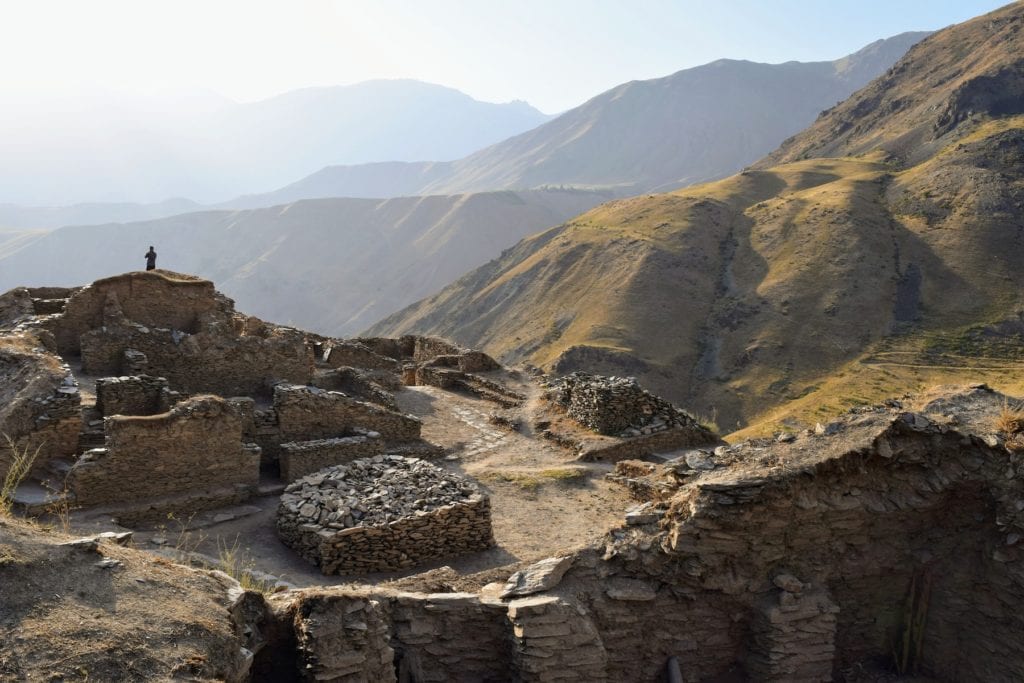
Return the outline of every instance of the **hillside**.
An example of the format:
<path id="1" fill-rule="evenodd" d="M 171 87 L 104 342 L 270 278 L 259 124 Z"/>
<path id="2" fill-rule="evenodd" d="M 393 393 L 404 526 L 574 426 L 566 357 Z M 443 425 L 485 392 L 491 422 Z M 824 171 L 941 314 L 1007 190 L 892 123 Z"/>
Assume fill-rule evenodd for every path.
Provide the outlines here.
<path id="1" fill-rule="evenodd" d="M 15 202 L 22 207 L 0 207 L 0 226 L 25 228 L 96 222 L 96 207 L 73 207 L 58 212 L 50 208 L 82 203 L 161 203 L 168 197 L 187 197 L 203 203 L 220 202 L 242 194 L 268 191 L 332 164 L 455 159 L 539 125 L 551 118 L 522 102 L 499 104 L 477 101 L 457 90 L 412 80 L 377 80 L 346 86 L 300 89 L 257 102 L 237 103 L 221 97 L 163 101 L 94 91 L 64 99 L 16 102 L 0 110 L 0 143 L 6 151 L 0 161 L 0 203 Z M 136 220 L 173 214 L 172 207 L 135 207 L 136 214 L 125 216 L 126 207 L 113 206 L 100 220 Z"/>
<path id="2" fill-rule="evenodd" d="M 638 376 L 647 386 L 699 412 L 716 415 L 725 431 L 759 424 L 755 431 L 771 431 L 796 421 L 812 424 L 835 411 L 933 383 L 967 378 L 1019 390 L 1024 366 L 1024 275 L 1016 261 L 1024 246 L 1020 217 L 1024 201 L 1024 60 L 1024 5 L 1018 3 L 935 34 L 916 46 L 885 75 L 832 110 L 753 169 L 719 182 L 608 203 L 562 226 L 526 240 L 437 294 L 373 326 L 371 334 L 418 332 L 447 335 L 511 361 L 527 361 L 566 371 L 579 368 Z"/>
<path id="3" fill-rule="evenodd" d="M 601 94 L 545 124 L 448 164 L 396 165 L 385 170 L 397 177 L 391 185 L 380 182 L 381 166 L 329 167 L 272 195 L 279 202 L 328 194 L 332 196 L 387 196 L 543 187 L 551 185 L 610 189 L 622 194 L 669 189 L 730 175 L 773 150 L 781 141 L 810 124 L 822 109 L 833 106 L 883 72 L 927 33 L 904 33 L 872 44 L 849 56 L 830 62 L 767 64 L 725 59 L 656 79 L 626 83 Z"/>
<path id="4" fill-rule="evenodd" d="M 226 293 L 254 315 L 328 333 L 352 333 L 434 291 L 526 236 L 555 225 L 608 199 L 607 195 L 578 191 L 529 191 L 390 199 L 321 199 L 255 210 L 198 212 L 147 222 L 63 228 L 50 232 L 0 234 L 0 292 L 27 282 L 54 285 L 72 285 L 143 265 L 143 253 L 153 243 L 160 257 L 157 264 L 218 280 Z"/>

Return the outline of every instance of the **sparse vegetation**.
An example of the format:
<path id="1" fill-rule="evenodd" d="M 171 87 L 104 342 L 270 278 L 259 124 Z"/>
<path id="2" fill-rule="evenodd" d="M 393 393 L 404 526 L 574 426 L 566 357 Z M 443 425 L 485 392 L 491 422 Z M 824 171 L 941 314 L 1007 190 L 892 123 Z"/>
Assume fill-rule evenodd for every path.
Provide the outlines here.
<path id="1" fill-rule="evenodd" d="M 224 572 L 236 580 L 246 590 L 269 594 L 274 592 L 275 586 L 273 582 L 256 576 L 255 562 L 240 546 L 237 536 L 230 546 L 222 539 L 218 541 L 218 551 L 217 564 L 214 568 Z"/>
<path id="2" fill-rule="evenodd" d="M 534 492 L 546 483 L 551 483 L 567 485 L 582 483 L 586 478 L 587 473 L 584 468 L 566 467 L 559 467 L 532 471 L 493 471 L 482 474 L 480 478 L 486 481 L 514 484 L 529 492 Z"/>
<path id="3" fill-rule="evenodd" d="M 12 455 L 10 466 L 0 486 L 0 517 L 9 515 L 13 506 L 14 495 L 18 487 L 29 473 L 44 444 L 40 444 L 33 450 L 30 445 L 19 446 L 10 436 L 5 434 L 4 438 Z"/>
<path id="4" fill-rule="evenodd" d="M 997 431 L 1009 437 L 1019 434 L 1024 431 L 1024 404 L 1018 403 L 1014 404 L 1006 400 L 995 420 L 995 427 Z"/>

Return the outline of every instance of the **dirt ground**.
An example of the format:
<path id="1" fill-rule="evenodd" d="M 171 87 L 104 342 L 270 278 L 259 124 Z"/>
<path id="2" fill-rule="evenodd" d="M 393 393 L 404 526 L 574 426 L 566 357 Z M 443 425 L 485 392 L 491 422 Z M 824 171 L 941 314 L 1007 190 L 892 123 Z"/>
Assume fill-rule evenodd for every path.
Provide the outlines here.
<path id="1" fill-rule="evenodd" d="M 495 404 L 472 396 L 431 387 L 408 387 L 396 394 L 400 409 L 423 420 L 422 438 L 445 448 L 446 454 L 435 463 L 476 480 L 491 497 L 495 547 L 487 551 L 445 559 L 401 573 L 360 576 L 325 576 L 279 541 L 273 524 L 278 501 L 277 493 L 256 498 L 241 506 L 198 514 L 190 519 L 170 519 L 154 528 L 136 530 L 136 547 L 166 552 L 175 548 L 215 559 L 232 550 L 244 567 L 268 574 L 295 586 L 328 585 L 401 579 L 403 587 L 471 589 L 493 580 L 503 580 L 518 566 L 563 552 L 592 540 L 622 522 L 625 511 L 632 503 L 626 490 L 603 479 L 610 465 L 575 462 L 573 453 L 533 434 L 532 425 L 542 407 L 539 387 L 526 380 L 511 380 L 511 387 L 529 396 L 521 408 L 503 411 Z M 72 523 L 84 533 L 110 527 L 105 519 L 73 514 Z M 521 425 L 517 431 L 490 423 L 489 416 L 497 411 Z M 412 577 L 435 569 L 420 582 Z"/>

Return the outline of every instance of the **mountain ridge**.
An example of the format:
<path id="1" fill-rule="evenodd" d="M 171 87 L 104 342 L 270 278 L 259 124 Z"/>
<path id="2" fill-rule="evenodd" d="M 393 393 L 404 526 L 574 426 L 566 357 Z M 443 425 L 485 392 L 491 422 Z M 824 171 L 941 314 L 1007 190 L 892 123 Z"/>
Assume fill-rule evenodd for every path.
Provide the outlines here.
<path id="1" fill-rule="evenodd" d="M 933 383 L 966 379 L 1006 384 L 1005 369 L 1024 370 L 1024 278 L 1009 256 L 1024 249 L 1018 216 L 1024 204 L 1024 118 L 1001 104 L 988 110 L 976 107 L 945 131 L 933 126 L 947 111 L 937 101 L 956 109 L 965 92 L 1013 92 L 1022 70 L 1024 4 L 1017 4 L 926 37 L 888 72 L 831 110 L 764 160 L 736 176 L 670 193 L 613 201 L 507 250 L 498 261 L 472 272 L 446 289 L 370 327 L 368 335 L 419 333 L 446 335 L 511 362 L 528 362 L 564 372 L 576 369 L 637 376 L 655 391 L 699 412 L 716 412 L 728 428 L 776 429 L 785 424 L 812 424 L 816 417 Z M 877 105 L 919 88 L 922 117 L 887 119 Z M 829 146 L 829 127 L 846 112 L 856 135 L 848 147 Z M 871 142 L 881 132 L 904 147 Z M 965 65 L 957 55 L 969 50 L 973 61 Z"/>

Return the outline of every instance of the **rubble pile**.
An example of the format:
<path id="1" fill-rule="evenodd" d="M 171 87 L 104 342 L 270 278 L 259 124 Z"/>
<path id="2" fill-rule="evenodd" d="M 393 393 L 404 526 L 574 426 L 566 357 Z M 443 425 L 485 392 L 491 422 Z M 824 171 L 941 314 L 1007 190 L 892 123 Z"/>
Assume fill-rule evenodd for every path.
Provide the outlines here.
<path id="1" fill-rule="evenodd" d="M 676 428 L 691 428 L 697 426 L 697 422 L 690 416 L 667 401 L 651 394 L 639 386 L 635 378 L 593 375 L 581 372 L 575 372 L 548 382 L 548 397 L 556 403 L 565 406 L 570 417 L 601 434 L 626 438 L 648 435 Z"/>
<path id="2" fill-rule="evenodd" d="M 391 455 L 379 455 L 324 469 L 294 482 L 285 489 L 278 511 L 277 528 L 282 541 L 327 574 L 399 570 L 443 556 L 486 549 L 493 545 L 489 499 L 474 483 L 420 459 Z"/>

